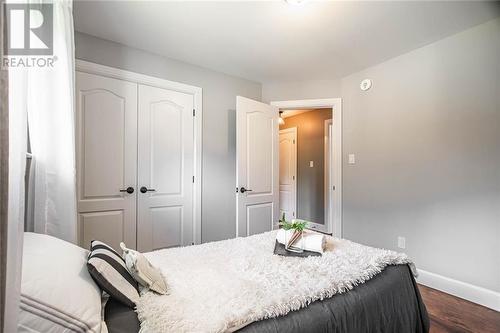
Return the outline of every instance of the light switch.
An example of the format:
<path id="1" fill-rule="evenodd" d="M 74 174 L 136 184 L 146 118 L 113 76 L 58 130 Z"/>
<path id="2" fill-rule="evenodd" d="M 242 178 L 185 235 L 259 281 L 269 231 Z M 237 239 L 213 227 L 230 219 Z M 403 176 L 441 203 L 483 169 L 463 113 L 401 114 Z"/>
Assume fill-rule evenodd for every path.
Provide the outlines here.
<path id="1" fill-rule="evenodd" d="M 405 237 L 398 236 L 397 240 L 398 242 L 398 247 L 402 249 L 405 249 Z"/>
<path id="2" fill-rule="evenodd" d="M 310 160 L 309 165 L 311 168 L 314 167 L 314 163 L 315 162 L 311 161 Z"/>
<path id="3" fill-rule="evenodd" d="M 348 157 L 348 163 L 351 164 L 355 164 L 355 154 L 349 154 Z"/>

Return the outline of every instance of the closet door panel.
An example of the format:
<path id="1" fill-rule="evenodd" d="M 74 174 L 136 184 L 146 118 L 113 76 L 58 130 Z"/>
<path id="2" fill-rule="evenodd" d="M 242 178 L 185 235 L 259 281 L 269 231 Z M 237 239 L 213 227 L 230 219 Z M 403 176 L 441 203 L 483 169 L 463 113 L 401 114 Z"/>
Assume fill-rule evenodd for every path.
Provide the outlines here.
<path id="1" fill-rule="evenodd" d="M 120 242 L 124 241 L 125 221 L 125 215 L 123 210 L 115 210 L 111 211 L 104 211 L 85 213 L 79 213 L 79 225 L 81 230 L 78 231 L 81 233 L 83 244 L 89 244 L 93 240 L 102 240 L 115 249 L 120 249 Z"/>
<path id="2" fill-rule="evenodd" d="M 170 206 L 168 207 L 151 208 L 150 212 L 153 231 L 152 248 L 157 249 L 167 247 L 182 246 L 183 236 L 182 238 L 183 224 L 183 206 Z"/>
<path id="3" fill-rule="evenodd" d="M 91 239 L 98 239 L 116 246 L 123 240 L 131 248 L 136 248 L 136 224 L 137 124 L 137 84 L 129 82 L 81 72 L 77 72 L 76 76 L 77 134 L 77 171 L 79 224 L 78 228 L 80 245 L 87 248 Z M 129 187 L 135 188 L 133 193 L 122 192 Z"/>
<path id="4" fill-rule="evenodd" d="M 194 142 L 193 95 L 144 85 L 139 85 L 138 134 L 138 187 L 144 187 L 149 190 L 145 193 L 138 192 L 138 249 L 142 251 L 149 251 L 162 248 L 191 244 L 193 240 L 193 192 L 194 158 L 193 154 Z"/>
<path id="5" fill-rule="evenodd" d="M 82 104 L 82 134 L 83 144 L 82 155 L 83 159 L 82 178 L 82 199 L 103 198 L 116 198 L 121 194 L 115 190 L 123 185 L 125 176 L 124 172 L 125 138 L 125 101 L 123 97 L 114 94 L 108 90 L 97 89 L 81 92 Z"/>
<path id="6" fill-rule="evenodd" d="M 183 113 L 184 109 L 179 105 L 174 104 L 167 101 L 160 101 L 150 105 L 151 110 L 150 113 L 151 121 L 150 134 L 150 143 L 151 147 L 150 158 L 150 183 L 156 190 L 152 197 L 161 195 L 182 196 L 184 166 L 183 151 L 184 140 L 183 135 Z"/>

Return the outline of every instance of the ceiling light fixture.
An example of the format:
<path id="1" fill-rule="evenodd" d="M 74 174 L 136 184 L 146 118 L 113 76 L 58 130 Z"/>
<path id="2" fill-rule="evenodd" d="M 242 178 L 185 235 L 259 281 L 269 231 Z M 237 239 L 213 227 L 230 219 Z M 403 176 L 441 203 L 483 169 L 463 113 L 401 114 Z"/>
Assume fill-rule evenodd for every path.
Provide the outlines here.
<path id="1" fill-rule="evenodd" d="M 297 6 L 295 5 L 300 5 L 306 2 L 306 0 L 285 0 L 286 3 L 290 5 Z"/>

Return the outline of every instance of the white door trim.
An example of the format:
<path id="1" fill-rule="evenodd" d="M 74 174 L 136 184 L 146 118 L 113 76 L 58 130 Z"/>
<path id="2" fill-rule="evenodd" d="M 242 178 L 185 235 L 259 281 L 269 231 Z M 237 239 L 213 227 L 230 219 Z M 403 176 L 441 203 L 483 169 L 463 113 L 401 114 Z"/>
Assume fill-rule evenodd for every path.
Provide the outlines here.
<path id="1" fill-rule="evenodd" d="M 297 218 L 297 148 L 298 144 L 297 139 L 297 127 L 292 127 L 280 130 L 279 129 L 279 134 L 293 133 L 295 143 L 294 146 L 294 151 L 295 149 L 294 156 L 295 175 L 294 184 L 294 193 L 293 197 L 294 203 L 294 210 L 295 214 L 294 218 Z M 276 223 L 273 227 L 273 229 L 278 229 L 279 227 Z"/>
<path id="2" fill-rule="evenodd" d="M 274 101 L 269 104 L 276 106 L 281 110 L 284 109 L 300 109 L 309 108 L 313 109 L 320 108 L 332 108 L 333 116 L 333 134 L 332 139 L 333 143 L 332 148 L 332 154 L 333 160 L 331 172 L 332 174 L 332 186 L 336 186 L 332 197 L 333 201 L 334 213 L 328 227 L 328 233 L 332 233 L 336 237 L 342 237 L 342 98 L 330 98 L 328 99 L 312 99 L 300 100 Z"/>
<path id="3" fill-rule="evenodd" d="M 331 151 L 332 133 L 330 133 L 330 127 L 333 123 L 332 119 L 328 119 L 324 121 L 324 191 L 325 213 L 325 217 L 327 221 L 330 221 L 331 219 L 330 215 L 333 207 L 331 206 L 332 201 L 330 198 L 330 193 L 332 193 L 331 170 L 330 166 L 331 164 Z"/>
<path id="4" fill-rule="evenodd" d="M 201 244 L 201 210 L 202 162 L 202 88 L 137 73 L 77 59 L 75 67 L 77 71 L 109 77 L 132 82 L 151 86 L 185 93 L 193 95 L 194 101 L 194 151 L 194 168 L 195 178 L 193 192 L 193 214 L 194 218 L 193 233 L 194 244 Z"/>

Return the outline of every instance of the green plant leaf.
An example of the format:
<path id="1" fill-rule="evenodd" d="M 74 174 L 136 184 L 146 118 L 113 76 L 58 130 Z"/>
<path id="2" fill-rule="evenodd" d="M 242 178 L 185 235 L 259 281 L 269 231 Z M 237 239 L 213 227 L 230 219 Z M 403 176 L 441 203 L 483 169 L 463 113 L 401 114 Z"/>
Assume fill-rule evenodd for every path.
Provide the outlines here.
<path id="1" fill-rule="evenodd" d="M 284 220 L 280 221 L 280 226 L 285 230 L 294 230 L 302 232 L 306 227 L 308 223 L 307 221 L 299 220 L 295 220 L 292 222 L 287 222 L 287 221 L 283 219 Z"/>

